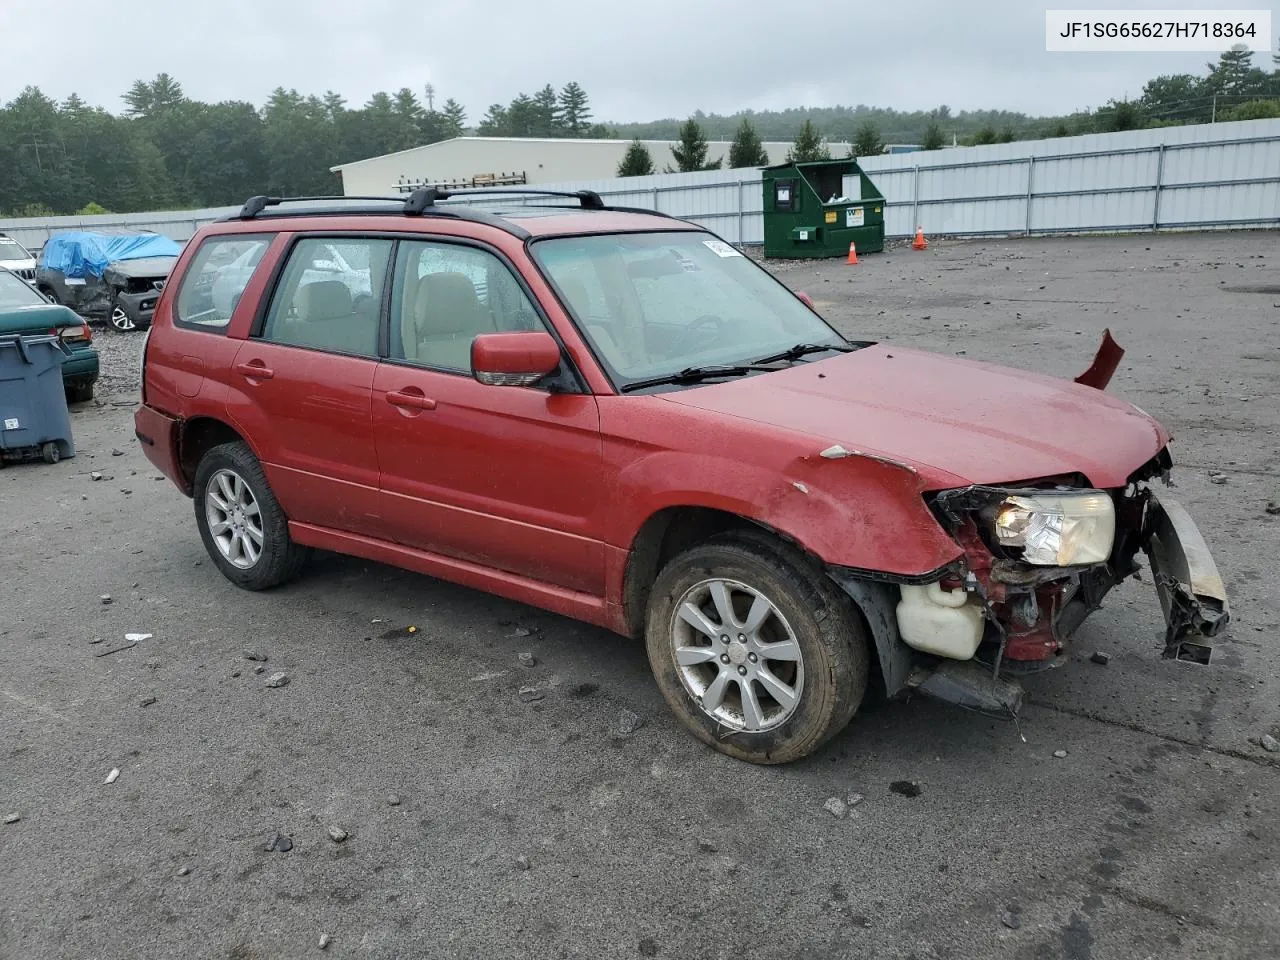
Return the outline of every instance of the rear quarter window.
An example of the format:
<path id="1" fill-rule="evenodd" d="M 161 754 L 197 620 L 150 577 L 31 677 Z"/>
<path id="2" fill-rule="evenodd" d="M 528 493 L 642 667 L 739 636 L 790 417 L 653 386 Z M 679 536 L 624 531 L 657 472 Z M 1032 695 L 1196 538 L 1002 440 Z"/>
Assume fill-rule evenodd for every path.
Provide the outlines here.
<path id="1" fill-rule="evenodd" d="M 176 300 L 174 322 L 180 327 L 217 333 L 225 333 L 240 298 L 261 261 L 272 239 L 270 235 L 237 235 L 207 238 L 200 246 L 181 280 Z"/>

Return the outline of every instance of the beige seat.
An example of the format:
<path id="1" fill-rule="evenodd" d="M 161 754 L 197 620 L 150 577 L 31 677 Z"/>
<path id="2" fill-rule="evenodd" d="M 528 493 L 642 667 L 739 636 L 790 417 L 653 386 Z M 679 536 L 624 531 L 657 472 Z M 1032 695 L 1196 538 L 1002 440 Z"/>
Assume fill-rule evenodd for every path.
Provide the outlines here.
<path id="1" fill-rule="evenodd" d="M 471 342 L 478 334 L 496 332 L 492 318 L 478 298 L 472 281 L 464 274 L 455 272 L 430 273 L 420 278 L 405 302 L 402 312 L 402 337 L 406 358 L 448 368 L 469 371 Z"/>
<path id="2" fill-rule="evenodd" d="M 340 281 L 319 281 L 301 286 L 294 297 L 295 315 L 278 332 L 278 339 L 298 345 L 364 356 L 375 356 L 377 351 L 377 319 L 355 314 L 351 295 L 347 286 Z"/>
<path id="3" fill-rule="evenodd" d="M 616 370 L 628 367 L 628 359 L 609 331 L 601 323 L 591 323 L 591 301 L 585 285 L 575 277 L 566 277 L 558 281 L 560 289 L 575 315 L 609 366 Z"/>

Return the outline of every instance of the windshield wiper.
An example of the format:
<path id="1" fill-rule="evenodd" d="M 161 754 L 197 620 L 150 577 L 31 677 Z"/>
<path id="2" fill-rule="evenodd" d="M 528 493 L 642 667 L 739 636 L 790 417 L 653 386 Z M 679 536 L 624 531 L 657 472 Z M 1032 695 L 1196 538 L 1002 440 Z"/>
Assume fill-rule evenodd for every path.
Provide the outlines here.
<path id="1" fill-rule="evenodd" d="M 752 361 L 756 364 L 765 364 L 783 361 L 794 361 L 811 354 L 829 351 L 850 352 L 859 348 L 859 345 L 844 343 L 827 344 L 799 343 L 784 351 Z"/>
<path id="2" fill-rule="evenodd" d="M 756 362 L 750 364 L 693 366 L 672 374 L 632 382 L 619 387 L 620 392 L 626 393 L 654 386 L 670 384 L 696 383 L 708 378 L 741 376 L 754 372 L 770 372 L 778 369 Z"/>

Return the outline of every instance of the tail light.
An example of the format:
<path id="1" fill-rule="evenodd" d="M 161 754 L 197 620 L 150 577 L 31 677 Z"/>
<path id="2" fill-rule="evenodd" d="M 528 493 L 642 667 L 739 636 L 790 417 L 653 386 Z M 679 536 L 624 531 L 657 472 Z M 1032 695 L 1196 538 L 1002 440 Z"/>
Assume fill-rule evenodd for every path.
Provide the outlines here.
<path id="1" fill-rule="evenodd" d="M 49 331 L 50 335 L 59 337 L 62 341 L 75 342 L 81 341 L 88 342 L 92 342 L 92 333 L 90 328 L 87 323 L 82 323 L 81 325 L 61 328 L 54 328 Z"/>

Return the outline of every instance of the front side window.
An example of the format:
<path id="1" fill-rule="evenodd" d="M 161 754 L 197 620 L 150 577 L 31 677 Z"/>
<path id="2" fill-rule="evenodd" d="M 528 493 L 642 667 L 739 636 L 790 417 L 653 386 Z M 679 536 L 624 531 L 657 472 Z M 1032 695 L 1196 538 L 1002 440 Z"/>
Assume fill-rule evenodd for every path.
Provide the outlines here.
<path id="1" fill-rule="evenodd" d="M 366 238 L 309 238 L 299 241 L 291 251 L 272 300 L 261 337 L 266 340 L 319 350 L 368 357 L 378 356 L 378 328 L 383 286 L 393 244 L 390 239 Z"/>
<path id="2" fill-rule="evenodd" d="M 533 256 L 560 294 L 580 328 L 619 385 L 673 375 L 694 366 L 746 364 L 802 344 L 832 345 L 832 349 L 850 349 L 845 340 L 761 267 L 724 242 L 700 231 L 570 237 L 541 240 L 532 245 Z"/>
<path id="3" fill-rule="evenodd" d="M 271 237 L 264 235 L 213 236 L 205 240 L 193 258 L 182 279 L 176 303 L 175 322 L 181 326 L 224 333 L 246 287 L 269 246 Z"/>
<path id="4" fill-rule="evenodd" d="M 461 372 L 471 372 L 471 343 L 479 334 L 544 329 L 541 319 L 509 268 L 496 256 L 484 250 L 459 244 L 414 241 L 401 243 L 396 268 L 396 280 L 391 299 L 390 358 Z"/>

